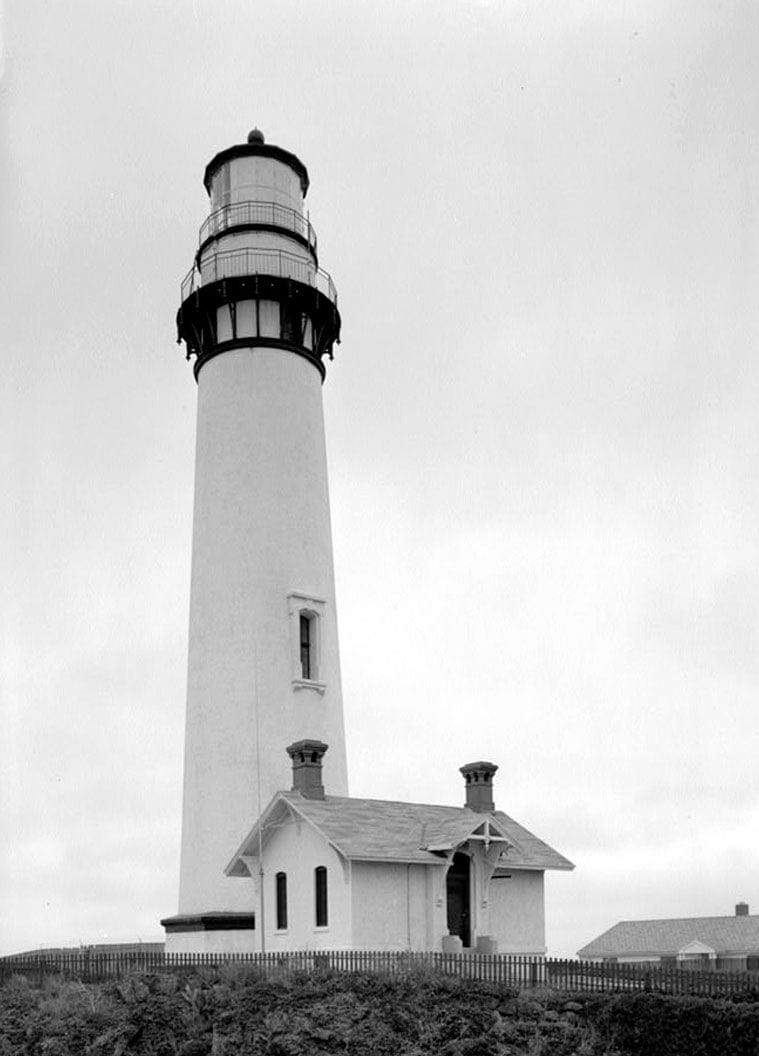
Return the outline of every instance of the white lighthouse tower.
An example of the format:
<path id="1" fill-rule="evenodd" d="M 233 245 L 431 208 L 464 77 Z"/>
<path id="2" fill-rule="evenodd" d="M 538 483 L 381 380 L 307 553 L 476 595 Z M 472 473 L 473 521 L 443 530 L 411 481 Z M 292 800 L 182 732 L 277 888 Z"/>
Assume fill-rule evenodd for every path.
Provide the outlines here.
<path id="1" fill-rule="evenodd" d="M 324 782 L 330 795 L 348 795 L 321 386 L 340 328 L 336 291 L 329 275 L 318 267 L 316 236 L 303 208 L 309 181 L 305 165 L 292 153 L 267 143 L 256 129 L 245 143 L 221 151 L 207 165 L 204 183 L 210 197 L 210 214 L 202 225 L 194 266 L 183 282 L 177 332 L 194 364 L 198 403 L 179 915 L 164 920 L 168 951 L 257 950 L 255 879 L 224 876 L 229 857 L 275 792 L 290 787 L 290 768 L 284 747 L 305 737 L 321 739 L 330 746 L 330 766 Z"/>

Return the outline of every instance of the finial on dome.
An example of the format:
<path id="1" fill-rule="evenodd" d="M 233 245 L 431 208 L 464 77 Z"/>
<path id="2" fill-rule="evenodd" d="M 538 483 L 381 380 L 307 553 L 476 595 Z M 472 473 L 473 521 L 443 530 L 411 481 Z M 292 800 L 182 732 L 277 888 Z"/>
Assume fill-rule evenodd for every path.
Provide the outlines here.
<path id="1" fill-rule="evenodd" d="M 254 129 L 249 132 L 247 139 L 248 144 L 254 144 L 261 145 L 265 142 L 263 133 L 255 126 Z"/>

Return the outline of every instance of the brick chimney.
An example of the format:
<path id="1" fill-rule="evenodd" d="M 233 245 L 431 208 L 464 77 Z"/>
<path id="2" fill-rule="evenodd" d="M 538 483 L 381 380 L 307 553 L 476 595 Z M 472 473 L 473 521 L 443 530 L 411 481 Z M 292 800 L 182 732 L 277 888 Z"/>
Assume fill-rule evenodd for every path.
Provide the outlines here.
<path id="1" fill-rule="evenodd" d="M 749 916 L 749 905 L 745 902 L 740 902 L 735 905 L 735 916 Z"/>
<path id="2" fill-rule="evenodd" d="M 287 747 L 287 753 L 291 756 L 293 777 L 292 790 L 300 792 L 305 798 L 318 799 L 325 799 L 325 793 L 322 781 L 322 759 L 329 746 L 321 741 L 305 739 L 296 742 Z"/>
<path id="3" fill-rule="evenodd" d="M 476 813 L 492 813 L 495 809 L 492 792 L 493 776 L 499 767 L 491 762 L 479 761 L 463 765 L 460 770 L 465 780 L 466 797 L 465 806 Z"/>

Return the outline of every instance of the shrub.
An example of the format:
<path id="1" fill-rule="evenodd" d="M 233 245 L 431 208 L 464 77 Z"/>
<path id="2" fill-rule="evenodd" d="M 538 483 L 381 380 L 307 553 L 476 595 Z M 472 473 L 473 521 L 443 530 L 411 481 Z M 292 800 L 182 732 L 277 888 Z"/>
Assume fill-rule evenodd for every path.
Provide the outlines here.
<path id="1" fill-rule="evenodd" d="M 330 1056 L 339 1053 L 349 1056 L 491 1056 L 755 1056 L 759 1051 L 759 1003 L 639 993 L 573 995 L 548 989 L 517 991 L 488 983 L 414 971 L 401 975 L 320 971 L 275 979 L 242 964 L 212 969 L 131 976 L 104 984 L 80 984 L 52 978 L 41 989 L 18 977 L 0 987 L 0 1056 Z"/>
<path id="2" fill-rule="evenodd" d="M 716 1056 L 755 1056 L 759 1050 L 759 1005 L 733 1002 L 722 999 L 640 993 L 597 998 L 586 1004 L 586 1013 L 597 1028 L 618 1046 L 624 1056 Z"/>

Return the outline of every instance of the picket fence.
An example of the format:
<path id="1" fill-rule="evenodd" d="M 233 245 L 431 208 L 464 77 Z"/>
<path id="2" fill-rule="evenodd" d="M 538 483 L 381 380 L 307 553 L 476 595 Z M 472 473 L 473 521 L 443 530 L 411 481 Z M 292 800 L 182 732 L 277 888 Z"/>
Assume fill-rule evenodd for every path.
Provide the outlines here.
<path id="1" fill-rule="evenodd" d="M 759 1000 L 759 972 L 727 972 L 684 970 L 620 964 L 602 964 L 538 957 L 472 953 L 404 952 L 347 950 L 236 954 L 170 954 L 154 951 L 92 951 L 84 950 L 29 954 L 0 958 L 0 982 L 18 974 L 40 984 L 46 977 L 55 976 L 90 982 L 105 981 L 135 973 L 184 972 L 230 964 L 243 965 L 267 977 L 287 977 L 298 973 L 325 970 L 352 972 L 375 972 L 393 975 L 427 972 L 492 982 L 519 989 L 545 987 L 573 993 L 645 990 L 673 994 L 690 994 L 714 996 L 747 995 Z"/>

